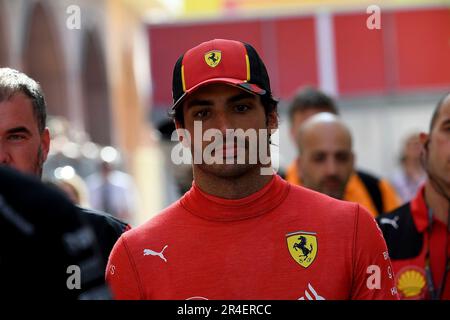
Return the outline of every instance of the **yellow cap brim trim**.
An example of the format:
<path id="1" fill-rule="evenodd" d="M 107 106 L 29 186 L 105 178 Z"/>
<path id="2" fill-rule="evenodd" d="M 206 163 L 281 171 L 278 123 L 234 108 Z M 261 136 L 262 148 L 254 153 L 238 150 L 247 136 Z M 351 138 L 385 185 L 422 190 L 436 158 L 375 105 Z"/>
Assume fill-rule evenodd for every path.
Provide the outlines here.
<path id="1" fill-rule="evenodd" d="M 185 78 L 184 75 L 184 65 L 182 65 L 181 68 L 181 72 L 182 86 L 183 92 L 186 92 Z"/>
<path id="2" fill-rule="evenodd" d="M 247 54 L 245 55 L 246 63 L 247 75 L 247 79 L 245 80 L 249 81 L 250 79 L 250 67 L 249 58 Z"/>

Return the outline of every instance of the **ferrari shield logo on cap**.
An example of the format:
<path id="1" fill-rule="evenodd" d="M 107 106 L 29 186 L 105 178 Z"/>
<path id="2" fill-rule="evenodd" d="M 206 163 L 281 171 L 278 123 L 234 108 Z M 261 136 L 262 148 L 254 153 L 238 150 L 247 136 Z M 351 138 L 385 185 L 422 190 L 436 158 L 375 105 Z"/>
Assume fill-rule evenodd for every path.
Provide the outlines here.
<path id="1" fill-rule="evenodd" d="M 215 67 L 220 63 L 221 59 L 221 51 L 217 50 L 213 50 L 208 52 L 203 56 L 207 65 L 211 67 Z"/>
<path id="2" fill-rule="evenodd" d="M 294 260 L 300 265 L 305 268 L 308 268 L 314 261 L 316 257 L 318 250 L 317 240 L 316 233 L 298 231 L 300 232 L 290 233 L 286 235 L 287 244 L 289 252 Z"/>

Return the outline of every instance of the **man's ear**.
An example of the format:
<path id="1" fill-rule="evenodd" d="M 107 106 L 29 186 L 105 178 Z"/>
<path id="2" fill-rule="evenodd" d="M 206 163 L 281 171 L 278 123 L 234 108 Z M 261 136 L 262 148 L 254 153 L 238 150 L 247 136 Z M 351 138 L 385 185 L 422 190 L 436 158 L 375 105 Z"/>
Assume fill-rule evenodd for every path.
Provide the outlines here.
<path id="1" fill-rule="evenodd" d="M 267 121 L 268 128 L 270 131 L 278 129 L 278 116 L 276 112 L 270 112 L 268 115 L 268 123 Z"/>
<path id="2" fill-rule="evenodd" d="M 419 134 L 419 138 L 420 142 L 423 146 L 426 151 L 428 149 L 428 145 L 430 140 L 429 139 L 429 134 L 422 132 Z"/>
<path id="3" fill-rule="evenodd" d="M 182 123 L 177 120 L 174 120 L 177 134 L 178 134 L 178 139 L 181 143 L 183 147 L 190 148 L 190 141 L 191 139 L 189 131 L 182 125 Z"/>
<path id="4" fill-rule="evenodd" d="M 176 129 L 176 130 L 181 129 L 183 129 L 183 127 L 181 123 L 177 120 L 174 120 L 175 125 Z"/>
<path id="5" fill-rule="evenodd" d="M 50 133 L 48 128 L 46 127 L 41 134 L 40 138 L 41 140 L 42 159 L 43 162 L 45 162 L 47 158 L 49 152 L 50 144 Z"/>

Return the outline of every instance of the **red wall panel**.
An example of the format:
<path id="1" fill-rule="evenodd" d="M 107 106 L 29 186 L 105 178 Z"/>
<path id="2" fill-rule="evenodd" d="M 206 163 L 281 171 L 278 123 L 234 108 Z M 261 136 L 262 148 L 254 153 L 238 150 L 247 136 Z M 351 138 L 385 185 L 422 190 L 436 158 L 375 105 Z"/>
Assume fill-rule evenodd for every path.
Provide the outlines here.
<path id="1" fill-rule="evenodd" d="M 402 11 L 395 13 L 395 31 L 397 42 L 397 52 L 399 88 L 404 90 L 409 89 L 450 86 L 450 9 L 430 9 L 427 10 Z"/>
<path id="2" fill-rule="evenodd" d="M 300 86 L 309 85 L 318 86 L 315 31 L 314 18 L 312 17 L 301 18 L 285 19 L 276 22 L 277 63 L 279 75 L 278 76 L 278 92 L 274 92 L 279 96 L 285 98 L 290 98 L 297 90 Z"/>
<path id="3" fill-rule="evenodd" d="M 374 93 L 385 91 L 385 67 L 383 45 L 382 28 L 379 30 L 375 29 L 371 30 L 367 28 L 366 21 L 369 15 L 364 13 L 338 14 L 334 17 L 335 48 L 336 60 L 336 67 L 339 93 L 344 95 L 349 94 Z M 383 16 L 380 20 L 383 21 Z"/>

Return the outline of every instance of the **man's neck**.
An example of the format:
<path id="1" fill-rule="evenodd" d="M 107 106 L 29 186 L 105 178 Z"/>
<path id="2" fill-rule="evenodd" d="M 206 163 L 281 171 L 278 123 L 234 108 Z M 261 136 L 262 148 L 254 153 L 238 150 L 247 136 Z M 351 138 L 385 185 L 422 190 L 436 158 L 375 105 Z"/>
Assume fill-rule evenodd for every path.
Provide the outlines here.
<path id="1" fill-rule="evenodd" d="M 425 200 L 428 207 L 432 209 L 433 215 L 436 219 L 446 224 L 448 223 L 448 219 L 449 201 L 442 195 L 438 192 L 429 179 L 425 182 Z"/>
<path id="2" fill-rule="evenodd" d="M 262 175 L 260 172 L 260 167 L 256 167 L 253 169 L 238 177 L 226 178 L 216 176 L 194 167 L 194 178 L 195 182 L 200 189 L 208 194 L 226 199 L 238 199 L 246 197 L 260 190 L 272 179 L 272 175 Z"/>

